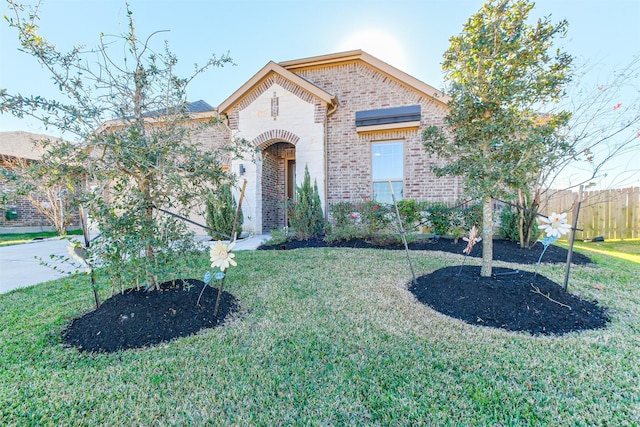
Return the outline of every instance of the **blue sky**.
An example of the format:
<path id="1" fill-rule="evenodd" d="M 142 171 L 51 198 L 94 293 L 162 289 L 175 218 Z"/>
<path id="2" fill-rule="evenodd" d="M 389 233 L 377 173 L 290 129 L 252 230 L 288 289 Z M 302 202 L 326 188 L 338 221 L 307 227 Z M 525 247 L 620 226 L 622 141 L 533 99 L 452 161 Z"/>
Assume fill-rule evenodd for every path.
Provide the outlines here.
<path id="1" fill-rule="evenodd" d="M 278 62 L 360 48 L 435 87 L 442 88 L 441 58 L 451 36 L 459 33 L 467 19 L 483 5 L 481 0 L 271 0 L 130 0 L 139 36 L 143 37 L 157 30 L 171 30 L 156 37 L 158 41 L 168 40 L 184 68 L 183 75 L 187 75 L 195 62 L 202 63 L 212 54 L 229 53 L 237 65 L 213 70 L 195 80 L 188 93 L 191 100 L 202 99 L 216 107 L 269 61 Z M 608 78 L 613 70 L 627 64 L 640 50 L 640 0 L 538 0 L 533 13 L 534 18 L 550 15 L 554 21 L 569 20 L 569 37 L 560 42 L 560 47 L 576 57 L 578 63 L 589 62 L 593 67 L 585 78 L 596 84 Z M 101 34 L 123 34 L 127 28 L 124 0 L 43 0 L 40 11 L 41 34 L 64 51 L 74 45 L 96 46 Z M 3 21 L 0 25 L 0 87 L 16 93 L 51 96 L 55 93 L 48 77 L 32 58 L 19 51 L 15 32 Z M 17 130 L 45 132 L 39 124 L 0 113 L 0 131 Z M 5 7 L 1 14 L 9 14 Z M 633 185 L 640 184 L 637 177 Z"/>

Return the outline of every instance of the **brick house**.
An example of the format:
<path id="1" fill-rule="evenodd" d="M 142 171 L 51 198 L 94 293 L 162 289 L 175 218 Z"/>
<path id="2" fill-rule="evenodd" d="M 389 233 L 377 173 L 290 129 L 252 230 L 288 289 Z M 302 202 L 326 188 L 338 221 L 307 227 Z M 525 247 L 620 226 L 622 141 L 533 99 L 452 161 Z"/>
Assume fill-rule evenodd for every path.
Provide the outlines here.
<path id="1" fill-rule="evenodd" d="M 243 202 L 244 231 L 261 234 L 286 225 L 288 219 L 284 201 L 295 197 L 295 188 L 302 183 L 305 167 L 309 169 L 311 179 L 317 183 L 325 216 L 333 204 L 341 202 L 360 202 L 364 199 L 391 202 L 389 182 L 393 185 L 396 198 L 453 203 L 462 198 L 462 184 L 459 178 L 437 178 L 430 168 L 439 161 L 425 152 L 421 139 L 422 130 L 427 126 L 441 123 L 447 112 L 447 97 L 436 89 L 360 50 L 351 51 L 277 63 L 269 62 L 215 109 L 202 100 L 187 105 L 190 119 L 194 123 L 214 118 L 221 119 L 221 124 L 191 133 L 191 138 L 205 149 L 213 149 L 233 137 L 246 139 L 252 146 L 245 158 L 232 160 L 228 166 L 241 180 L 248 181 Z M 103 130 L 120 125 L 117 121 L 104 123 Z M 203 224 L 205 219 L 194 212 L 191 219 Z"/>
<path id="2" fill-rule="evenodd" d="M 15 195 L 15 185 L 9 180 L 0 178 L 0 194 L 4 195 L 6 200 L 0 214 L 0 233 L 43 231 L 53 230 L 49 220 L 37 210 L 35 206 L 26 198 Z M 0 169 L 9 174 L 16 165 L 17 161 L 30 162 L 39 160 L 43 154 L 41 148 L 33 142 L 52 138 L 49 136 L 20 131 L 11 132 L 0 132 Z"/>
<path id="3" fill-rule="evenodd" d="M 325 213 L 332 204 L 346 201 L 357 202 L 366 198 L 384 202 L 390 202 L 389 180 L 393 186 L 396 198 L 430 201 L 454 202 L 462 197 L 462 184 L 458 178 L 437 178 L 430 169 L 439 160 L 425 153 L 421 140 L 422 128 L 441 123 L 447 112 L 447 97 L 434 88 L 360 50 L 356 50 L 278 63 L 269 62 L 217 108 L 218 115 L 227 123 L 229 135 L 246 139 L 256 148 L 248 158 L 232 161 L 231 170 L 248 181 L 243 208 L 246 230 L 260 233 L 284 226 L 287 220 L 283 200 L 294 197 L 296 185 L 301 183 L 305 166 L 309 169 L 311 179 L 317 182 Z"/>

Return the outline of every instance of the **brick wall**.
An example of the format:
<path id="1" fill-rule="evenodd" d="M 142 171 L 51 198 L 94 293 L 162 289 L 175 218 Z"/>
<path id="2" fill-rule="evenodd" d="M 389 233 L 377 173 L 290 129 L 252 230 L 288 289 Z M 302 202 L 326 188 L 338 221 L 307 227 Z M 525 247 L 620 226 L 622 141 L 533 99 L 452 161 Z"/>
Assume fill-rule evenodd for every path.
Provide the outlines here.
<path id="1" fill-rule="evenodd" d="M 263 230 L 268 231 L 285 226 L 285 162 L 287 158 L 295 158 L 295 147 L 288 143 L 284 143 L 280 142 L 272 145 L 264 151 L 262 166 L 262 198 Z"/>
<path id="2" fill-rule="evenodd" d="M 14 196 L 9 199 L 5 209 L 0 209 L 0 228 L 12 229 L 17 228 L 38 228 L 44 230 L 51 230 L 51 223 L 48 218 L 41 214 L 31 202 L 25 197 Z M 13 193 L 15 187 L 10 183 L 4 182 L 0 182 L 0 193 L 5 192 Z M 9 207 L 15 207 L 18 214 L 18 219 L 6 219 L 6 212 Z M 79 218 L 76 214 L 71 226 L 71 228 L 79 227 Z M 43 195 L 38 195 L 37 199 L 45 203 L 48 199 Z"/>
<path id="3" fill-rule="evenodd" d="M 327 91 L 336 95 L 339 101 L 339 108 L 328 119 L 328 205 L 343 201 L 359 201 L 364 196 L 370 198 L 372 194 L 371 167 L 371 143 L 377 141 L 404 140 L 404 199 L 410 199 L 452 202 L 460 198 L 462 187 L 458 178 L 438 178 L 431 171 L 431 166 L 438 160 L 425 153 L 421 140 L 421 129 L 429 125 L 441 124 L 447 109 L 429 97 L 421 94 L 361 62 L 353 62 L 345 64 L 332 64 L 324 67 L 295 71 L 301 76 Z M 405 130 L 385 131 L 357 134 L 354 114 L 358 111 L 412 105 L 421 104 L 420 130 Z"/>
<path id="4" fill-rule="evenodd" d="M 192 130 L 190 135 L 192 142 L 197 144 L 204 149 L 211 150 L 223 146 L 228 142 L 231 137 L 231 131 L 228 126 L 222 123 L 218 123 L 213 125 L 202 128 Z"/>
<path id="5" fill-rule="evenodd" d="M 39 227 L 45 229 L 50 229 L 51 225 L 48 219 L 37 211 L 37 210 L 25 197 L 16 197 L 7 204 L 7 208 L 16 206 L 19 218 L 10 220 L 6 219 L 6 213 L 7 209 L 0 210 L 0 227 L 4 228 L 25 227 Z M 12 189 L 4 183 L 0 183 L 0 192 L 4 192 L 7 188 Z"/>

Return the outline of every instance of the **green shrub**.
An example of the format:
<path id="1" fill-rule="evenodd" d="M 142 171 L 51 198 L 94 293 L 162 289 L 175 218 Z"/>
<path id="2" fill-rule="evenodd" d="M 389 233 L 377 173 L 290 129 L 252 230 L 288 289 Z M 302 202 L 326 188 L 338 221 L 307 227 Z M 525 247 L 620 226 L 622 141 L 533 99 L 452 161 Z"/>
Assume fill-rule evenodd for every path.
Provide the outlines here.
<path id="1" fill-rule="evenodd" d="M 465 218 L 465 209 L 461 207 L 455 207 L 450 210 L 449 217 L 449 232 L 456 240 L 465 234 L 468 227 Z"/>
<path id="2" fill-rule="evenodd" d="M 390 240 L 389 236 L 397 232 L 395 207 L 391 204 L 384 204 L 371 201 L 365 201 L 359 204 L 348 202 L 335 203 L 330 209 L 331 223 L 327 235 L 327 241 L 347 240 L 353 238 L 364 238 L 371 241 L 378 240 L 382 241 Z M 449 208 L 446 204 L 438 202 L 418 202 L 414 200 L 403 200 L 397 202 L 399 213 L 404 229 L 409 235 L 417 230 L 420 225 L 428 227 L 437 235 L 445 235 L 450 234 L 456 237 L 460 237 L 474 225 L 480 225 L 482 214 L 480 203 L 465 207 Z"/>
<path id="3" fill-rule="evenodd" d="M 218 190 L 209 196 L 206 203 L 206 226 L 218 232 L 230 236 L 233 229 L 233 224 L 237 208 L 237 203 L 231 192 L 231 187 L 228 183 L 220 186 Z M 240 212 L 236 230 L 238 234 L 241 232 L 244 218 L 241 210 Z M 217 240 L 223 237 L 213 232 L 208 230 L 209 235 Z"/>
<path id="4" fill-rule="evenodd" d="M 340 202 L 330 206 L 330 213 L 331 221 L 327 228 L 327 234 L 325 240 L 331 242 L 354 239 L 360 237 L 360 215 L 355 204 L 350 202 Z"/>
<path id="5" fill-rule="evenodd" d="M 480 228 L 482 223 L 482 203 L 474 203 L 463 209 L 464 222 L 465 224 L 465 228 L 468 232 L 468 230 L 475 225 L 476 227 Z"/>
<path id="6" fill-rule="evenodd" d="M 536 241 L 540 233 L 537 221 L 534 218 L 532 225 L 531 233 L 528 242 L 520 242 L 520 217 L 520 211 L 511 207 L 505 206 L 502 211 L 500 217 L 501 219 L 500 234 L 503 238 L 520 243 L 522 247 L 531 247 Z M 526 213 L 526 215 L 534 215 L 530 213 Z"/>
<path id="7" fill-rule="evenodd" d="M 327 241 L 331 241 L 348 240 L 354 238 L 366 239 L 371 240 L 382 234 L 388 234 L 393 231 L 389 228 L 394 220 L 393 206 L 373 201 L 366 200 L 357 205 L 350 202 L 342 202 L 334 204 L 330 210 L 332 222 L 328 228 L 327 237 Z"/>
<path id="8" fill-rule="evenodd" d="M 502 237 L 511 241 L 518 242 L 520 241 L 520 235 L 519 218 L 517 212 L 510 207 L 505 205 L 500 215 L 501 223 L 500 229 L 500 233 Z"/>
<path id="9" fill-rule="evenodd" d="M 272 245 L 281 244 L 287 242 L 288 238 L 288 233 L 286 228 L 282 228 L 278 229 L 275 229 L 271 230 L 270 235 L 270 239 L 269 239 L 264 243 L 267 245 Z"/>
<path id="10" fill-rule="evenodd" d="M 323 235 L 325 225 L 324 216 L 322 210 L 320 198 L 316 181 L 312 187 L 308 168 L 306 165 L 302 186 L 297 187 L 297 199 L 290 204 L 289 209 L 289 221 L 295 235 L 300 239 L 305 240 L 315 236 Z"/>
<path id="11" fill-rule="evenodd" d="M 335 224 L 331 224 L 328 228 L 327 233 L 325 239 L 328 243 L 339 241 L 345 241 L 361 237 L 360 228 L 354 224 L 338 226 Z"/>
<path id="12" fill-rule="evenodd" d="M 437 202 L 430 205 L 426 210 L 429 214 L 429 220 L 431 224 L 432 231 L 437 235 L 442 236 L 446 235 L 450 229 L 450 213 L 451 209 L 444 203 Z"/>
<path id="13" fill-rule="evenodd" d="M 395 213 L 391 217 L 392 210 L 395 209 L 391 206 L 373 201 L 364 201 L 359 205 L 360 220 L 363 238 L 369 239 L 385 231 L 394 219 Z"/>
<path id="14" fill-rule="evenodd" d="M 339 227 L 348 226 L 353 224 L 353 218 L 351 217 L 353 213 L 357 212 L 357 209 L 354 203 L 348 202 L 340 202 L 331 206 L 330 210 L 330 214 L 332 222 L 332 226 Z"/>
<path id="15" fill-rule="evenodd" d="M 423 203 L 419 203 L 414 200 L 402 200 L 397 202 L 399 214 L 405 231 L 410 232 L 417 231 L 417 227 L 422 221 L 420 212 L 422 211 L 423 207 Z"/>

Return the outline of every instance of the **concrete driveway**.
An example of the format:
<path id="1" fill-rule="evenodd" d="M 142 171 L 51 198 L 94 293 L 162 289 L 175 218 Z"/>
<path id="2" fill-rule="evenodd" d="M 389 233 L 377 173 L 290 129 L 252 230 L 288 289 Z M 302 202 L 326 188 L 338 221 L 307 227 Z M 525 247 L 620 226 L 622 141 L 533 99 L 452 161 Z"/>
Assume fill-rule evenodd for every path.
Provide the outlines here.
<path id="1" fill-rule="evenodd" d="M 62 277 L 66 275 L 49 267 L 41 265 L 39 258 L 66 271 L 74 270 L 72 266 L 50 259 L 50 255 L 68 255 L 67 248 L 69 241 L 65 239 L 53 238 L 18 245 L 6 246 L 0 246 L 0 293 L 5 293 L 13 289 L 25 287 Z"/>
<path id="2" fill-rule="evenodd" d="M 50 259 L 50 254 L 68 256 L 67 247 L 70 242 L 66 239 L 53 238 L 19 245 L 7 246 L 0 246 L 0 294 L 19 288 L 35 285 L 43 282 L 60 278 L 67 275 L 49 267 L 40 265 L 40 259 L 44 260 L 52 265 L 56 265 L 64 271 L 76 271 L 71 265 Z M 270 237 L 269 235 L 259 235 L 239 240 L 234 250 L 253 250 Z M 207 241 L 202 244 L 207 245 Z"/>

